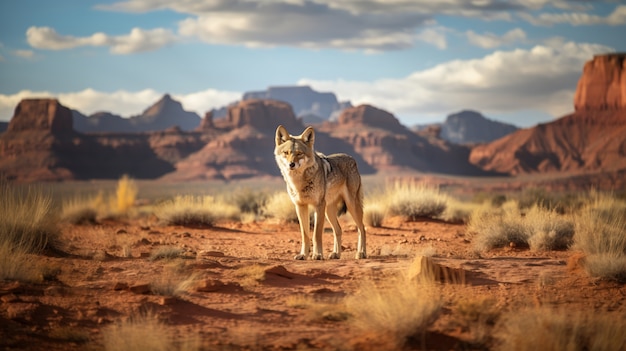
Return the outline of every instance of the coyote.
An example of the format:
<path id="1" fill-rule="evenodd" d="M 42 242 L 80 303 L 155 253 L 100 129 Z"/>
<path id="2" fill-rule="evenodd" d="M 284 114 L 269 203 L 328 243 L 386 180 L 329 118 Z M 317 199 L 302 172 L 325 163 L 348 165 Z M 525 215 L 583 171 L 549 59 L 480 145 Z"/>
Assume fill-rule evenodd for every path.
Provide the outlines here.
<path id="1" fill-rule="evenodd" d="M 315 132 L 312 127 L 306 128 L 302 134 L 298 136 L 290 135 L 286 128 L 281 125 L 276 130 L 275 148 L 274 152 L 276 161 L 286 183 L 288 193 L 295 206 L 300 225 L 302 244 L 300 253 L 295 256 L 295 260 L 305 260 L 309 255 L 311 246 L 310 231 L 309 204 L 315 208 L 313 243 L 313 248 L 310 259 L 323 260 L 322 236 L 324 225 L 324 213 L 332 227 L 334 235 L 334 243 L 333 250 L 327 258 L 331 259 L 339 259 L 341 254 L 341 243 L 342 231 L 338 221 L 338 216 L 347 209 L 354 220 L 359 231 L 356 259 L 366 258 L 366 235 L 363 223 L 363 211 L 361 179 L 356 162 L 351 156 L 344 154 L 335 154 L 326 156 L 314 151 Z"/>

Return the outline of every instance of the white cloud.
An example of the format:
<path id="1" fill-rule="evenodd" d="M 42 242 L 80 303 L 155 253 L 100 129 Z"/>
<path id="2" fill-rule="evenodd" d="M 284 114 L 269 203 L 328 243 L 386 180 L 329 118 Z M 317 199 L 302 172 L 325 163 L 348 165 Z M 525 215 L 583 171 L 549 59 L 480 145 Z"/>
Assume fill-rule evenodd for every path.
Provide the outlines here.
<path id="1" fill-rule="evenodd" d="M 614 11 L 605 17 L 582 12 L 560 13 L 542 13 L 536 16 L 526 13 L 520 13 L 519 16 L 533 25 L 542 26 L 550 26 L 558 24 L 568 24 L 576 26 L 587 25 L 604 25 L 617 26 L 626 24 L 626 5 L 621 5 L 616 7 Z"/>
<path id="2" fill-rule="evenodd" d="M 130 33 L 126 35 L 112 36 L 99 32 L 87 37 L 77 37 L 66 35 L 64 36 L 57 33 L 53 28 L 47 27 L 36 27 L 34 26 L 27 29 L 26 35 L 28 43 L 33 47 L 38 49 L 57 50 L 71 49 L 76 47 L 89 46 L 100 47 L 105 46 L 110 48 L 110 52 L 116 54 L 128 54 L 155 50 L 172 43 L 177 40 L 177 36 L 167 29 L 159 28 L 148 30 L 137 28 L 133 28 Z"/>
<path id="3" fill-rule="evenodd" d="M 421 71 L 417 71 L 401 79 L 384 79 L 373 81 L 320 80 L 302 79 L 297 83 L 311 85 L 315 90 L 335 92 L 341 100 L 351 100 L 353 104 L 368 103 L 385 109 L 401 117 L 409 124 L 414 123 L 420 118 L 442 117 L 454 111 L 468 108 L 475 109 L 487 114 L 508 113 L 527 111 L 540 111 L 556 117 L 573 111 L 573 95 L 584 64 L 596 54 L 613 50 L 600 45 L 554 41 L 553 46 L 538 45 L 528 50 L 517 49 L 509 51 L 498 51 L 478 59 L 449 61 Z"/>
<path id="4" fill-rule="evenodd" d="M 18 57 L 29 59 L 32 59 L 35 55 L 34 51 L 30 50 L 15 50 L 11 52 L 13 53 L 12 54 Z"/>
<path id="5" fill-rule="evenodd" d="M 488 32 L 484 34 L 479 34 L 474 32 L 470 30 L 465 33 L 470 43 L 476 46 L 483 48 L 490 49 L 519 42 L 522 42 L 526 40 L 526 34 L 521 28 L 516 28 L 507 32 L 501 36 Z"/>
<path id="6" fill-rule="evenodd" d="M 11 118 L 18 103 L 24 98 L 57 98 L 61 103 L 69 108 L 77 110 L 84 114 L 89 115 L 101 111 L 106 111 L 126 117 L 139 114 L 162 97 L 163 93 L 150 89 L 132 92 L 122 90 L 114 92 L 102 92 L 91 89 L 86 89 L 78 92 L 60 93 L 54 93 L 46 91 L 37 92 L 26 90 L 10 95 L 0 95 L 0 120 L 6 121 Z M 221 107 L 241 98 L 241 93 L 208 89 L 208 90 L 185 94 L 173 94 L 174 99 L 180 101 L 186 110 L 195 112 L 202 116 L 208 109 Z"/>

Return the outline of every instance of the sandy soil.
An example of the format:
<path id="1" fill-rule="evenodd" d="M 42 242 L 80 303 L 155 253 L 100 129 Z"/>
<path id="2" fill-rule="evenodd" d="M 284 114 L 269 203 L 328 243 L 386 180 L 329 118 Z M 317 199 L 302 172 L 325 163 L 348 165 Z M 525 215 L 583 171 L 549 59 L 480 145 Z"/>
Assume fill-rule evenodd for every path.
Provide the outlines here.
<path id="1" fill-rule="evenodd" d="M 431 221 L 408 222 L 398 218 L 387 219 L 382 228 L 370 228 L 368 232 L 368 260 L 354 260 L 357 233 L 348 218 L 343 218 L 344 250 L 341 260 L 297 261 L 292 259 L 300 246 L 298 225 L 266 222 L 252 223 L 221 223 L 211 228 L 195 228 L 160 226 L 153 217 L 126 221 L 109 221 L 87 226 L 63 225 L 63 254 L 43 258 L 56 273 L 52 279 L 40 284 L 0 282 L 0 345 L 2 349 L 57 350 L 103 350 L 103 330 L 121 320 L 148 311 L 157 316 L 175 339 L 198 336 L 204 350 L 345 350 L 376 349 L 376 342 L 351 325 L 350 318 L 329 318 L 329 314 L 316 315 L 312 309 L 297 304 L 301 300 L 335 305 L 357 291 L 364 280 L 382 280 L 409 267 L 418 253 L 433 254 L 436 264 L 464 271 L 464 281 L 438 284 L 444 303 L 441 312 L 420 340 L 408 340 L 404 349 L 481 349 L 493 347 L 493 339 L 482 336 L 458 313 L 457 302 L 462 299 L 491 297 L 499 314 L 528 306 L 553 305 L 566 308 L 626 314 L 626 287 L 622 284 L 591 279 L 576 263 L 579 253 L 568 251 L 532 252 L 525 248 L 507 248 L 476 254 L 464 226 Z M 168 280 L 183 280 L 193 276 L 193 284 L 175 297 L 155 294 L 152 287 Z M 156 249 L 168 246 L 183 248 L 182 258 L 153 260 L 148 256 Z M 332 246 L 332 233 L 327 229 L 324 238 L 325 253 Z"/>

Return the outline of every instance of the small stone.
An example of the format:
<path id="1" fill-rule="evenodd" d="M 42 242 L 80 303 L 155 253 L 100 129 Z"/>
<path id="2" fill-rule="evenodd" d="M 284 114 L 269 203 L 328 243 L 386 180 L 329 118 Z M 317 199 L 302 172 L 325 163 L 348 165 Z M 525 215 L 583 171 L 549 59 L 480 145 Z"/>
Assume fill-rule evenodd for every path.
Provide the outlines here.
<path id="1" fill-rule="evenodd" d="M 129 285 L 127 283 L 121 282 L 116 282 L 113 288 L 113 290 L 117 291 L 129 289 Z"/>
<path id="2" fill-rule="evenodd" d="M 148 294 L 152 291 L 151 290 L 150 284 L 144 283 L 140 283 L 142 284 L 137 284 L 129 287 L 130 291 L 136 294 Z"/>

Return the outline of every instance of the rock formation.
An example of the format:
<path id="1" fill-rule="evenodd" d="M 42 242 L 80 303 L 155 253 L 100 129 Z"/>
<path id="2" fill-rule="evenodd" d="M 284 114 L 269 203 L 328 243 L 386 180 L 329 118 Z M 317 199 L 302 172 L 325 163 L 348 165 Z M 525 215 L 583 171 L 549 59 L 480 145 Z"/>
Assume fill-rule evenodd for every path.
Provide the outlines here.
<path id="1" fill-rule="evenodd" d="M 24 99 L 17 106 L 13 117 L 7 129 L 8 132 L 38 131 L 49 132 L 56 135 L 61 134 L 73 133 L 73 126 L 72 113 L 69 109 L 62 105 L 55 99 Z"/>
<path id="2" fill-rule="evenodd" d="M 343 111 L 336 123 L 328 122 L 321 126 L 320 130 L 327 133 L 333 138 L 342 140 L 353 147 L 357 155 L 365 161 L 370 169 L 381 171 L 404 171 L 435 172 L 457 174 L 477 175 L 486 173 L 468 163 L 469 148 L 448 143 L 431 134 L 419 135 L 407 129 L 389 112 L 367 105 L 360 105 Z"/>
<path id="3" fill-rule="evenodd" d="M 611 172 L 626 169 L 626 107 L 623 96 L 626 92 L 626 79 L 624 79 L 624 54 L 596 56 L 586 64 L 578 84 L 574 102 L 576 111 L 553 122 L 539 125 L 535 127 L 521 130 L 488 144 L 476 147 L 471 152 L 470 161 L 481 168 L 511 174 L 561 172 L 579 173 L 584 172 Z"/>
<path id="4" fill-rule="evenodd" d="M 325 120 L 329 119 L 336 112 L 350 106 L 350 103 L 340 103 L 337 99 L 334 93 L 319 92 L 315 91 L 308 86 L 278 86 L 270 87 L 264 91 L 246 92 L 243 96 L 243 100 L 266 99 L 276 100 L 286 102 L 291 105 L 295 115 L 302 118 L 305 123 L 316 121 L 315 116 Z"/>
<path id="5" fill-rule="evenodd" d="M 469 110 L 465 110 L 454 114 L 449 115 L 441 126 L 440 136 L 444 139 L 457 144 L 483 143 L 493 141 L 511 133 L 519 129 L 512 125 L 491 120 L 486 118 L 481 114 L 477 112 Z"/>
<path id="6" fill-rule="evenodd" d="M 578 83 L 574 101 L 575 111 L 623 110 L 626 109 L 626 53 L 597 55 L 585 64 L 582 75 Z"/>

